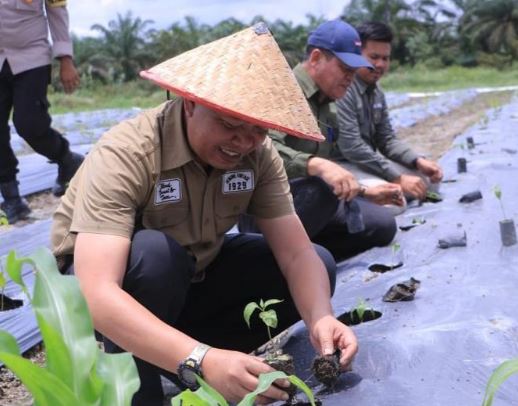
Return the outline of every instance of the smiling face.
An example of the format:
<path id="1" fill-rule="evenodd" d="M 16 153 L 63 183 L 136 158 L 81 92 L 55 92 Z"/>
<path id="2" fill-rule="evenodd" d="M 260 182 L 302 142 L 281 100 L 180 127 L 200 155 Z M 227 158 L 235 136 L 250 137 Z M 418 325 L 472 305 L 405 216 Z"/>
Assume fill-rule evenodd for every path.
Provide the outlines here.
<path id="1" fill-rule="evenodd" d="M 381 79 L 382 76 L 389 70 L 390 64 L 391 44 L 388 42 L 384 42 L 372 40 L 367 40 L 362 49 L 362 55 L 373 65 L 374 69 L 372 70 L 365 68 L 358 69 L 357 74 L 362 80 L 368 84 L 374 84 Z"/>
<path id="2" fill-rule="evenodd" d="M 184 108 L 187 126 L 187 136 L 190 146 L 196 155 L 199 162 L 203 165 L 211 166 L 218 169 L 229 170 L 234 168 L 241 162 L 242 158 L 258 148 L 264 141 L 267 133 L 266 129 L 248 123 L 243 121 L 215 111 L 184 99 Z"/>
<path id="3" fill-rule="evenodd" d="M 336 100 L 340 98 L 344 95 L 351 83 L 356 69 L 350 67 L 346 65 L 337 58 L 331 54 L 318 49 L 314 49 L 305 64 L 307 71 L 322 93 L 332 100 Z"/>

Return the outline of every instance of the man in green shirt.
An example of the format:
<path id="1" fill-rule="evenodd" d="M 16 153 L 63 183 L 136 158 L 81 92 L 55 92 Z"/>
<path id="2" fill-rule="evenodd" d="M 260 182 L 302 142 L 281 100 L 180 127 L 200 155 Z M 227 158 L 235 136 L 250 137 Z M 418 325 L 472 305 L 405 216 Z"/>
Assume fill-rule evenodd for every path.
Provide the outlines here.
<path id="1" fill-rule="evenodd" d="M 373 65 L 375 69 L 358 69 L 355 77 L 344 98 L 337 102 L 339 126 L 338 148 L 349 163 L 344 166 L 352 172 L 364 183 L 373 185 L 389 182 L 400 185 L 406 197 L 423 200 L 427 190 L 442 179 L 442 170 L 438 164 L 419 155 L 403 142 L 397 138 L 391 125 L 384 93 L 378 85 L 378 81 L 389 70 L 392 35 L 390 28 L 381 22 L 368 22 L 358 28 L 362 43 L 362 55 Z"/>
<path id="2" fill-rule="evenodd" d="M 331 20 L 323 23 L 308 37 L 306 59 L 294 68 L 294 74 L 318 122 L 320 129 L 326 140 L 320 143 L 309 140 L 303 140 L 284 133 L 269 132 L 283 160 L 289 179 L 296 210 L 310 238 L 329 249 L 337 259 L 344 259 L 375 246 L 382 246 L 391 242 L 397 230 L 393 215 L 379 204 L 402 204 L 401 188 L 397 185 L 383 185 L 369 188 L 359 185 L 354 176 L 340 166 L 341 154 L 336 144 L 338 133 L 335 100 L 344 95 L 357 68 L 372 66 L 361 55 L 359 36 L 352 26 L 340 20 Z M 241 231 L 254 231 L 254 226 L 242 219 L 240 226 Z"/>

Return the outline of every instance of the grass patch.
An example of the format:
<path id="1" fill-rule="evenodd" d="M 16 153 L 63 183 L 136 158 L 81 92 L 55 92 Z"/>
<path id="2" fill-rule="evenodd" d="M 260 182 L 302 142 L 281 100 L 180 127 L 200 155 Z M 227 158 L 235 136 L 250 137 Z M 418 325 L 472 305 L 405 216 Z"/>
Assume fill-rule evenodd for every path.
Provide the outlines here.
<path id="1" fill-rule="evenodd" d="M 492 87 L 518 85 L 518 69 L 500 70 L 489 68 L 467 68 L 455 66 L 437 70 L 428 69 L 421 65 L 413 68 L 403 67 L 391 72 L 382 79 L 382 85 L 385 91 L 398 91 L 402 92 L 413 91 L 439 91 L 450 90 L 474 87 Z"/>
<path id="2" fill-rule="evenodd" d="M 158 105 L 166 100 L 166 92 L 155 85 L 142 80 L 132 82 L 119 84 L 99 85 L 86 88 L 84 87 L 80 88 L 71 95 L 67 95 L 62 92 L 56 92 L 49 89 L 49 100 L 52 106 L 51 110 L 51 114 L 57 114 L 113 108 L 129 108 L 133 107 L 148 108 L 153 107 Z"/>

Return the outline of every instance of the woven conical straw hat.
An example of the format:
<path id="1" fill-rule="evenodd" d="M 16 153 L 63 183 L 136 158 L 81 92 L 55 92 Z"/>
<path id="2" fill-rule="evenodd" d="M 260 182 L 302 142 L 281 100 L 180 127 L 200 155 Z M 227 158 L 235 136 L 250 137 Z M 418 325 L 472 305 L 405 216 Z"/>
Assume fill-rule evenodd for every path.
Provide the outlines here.
<path id="1" fill-rule="evenodd" d="M 260 23 L 252 27 L 181 54 L 140 73 L 143 77 L 176 94 L 221 112 L 257 125 L 291 134 L 299 137 L 320 141 L 324 139 L 308 104 L 288 64 L 273 37 L 264 23 Z"/>

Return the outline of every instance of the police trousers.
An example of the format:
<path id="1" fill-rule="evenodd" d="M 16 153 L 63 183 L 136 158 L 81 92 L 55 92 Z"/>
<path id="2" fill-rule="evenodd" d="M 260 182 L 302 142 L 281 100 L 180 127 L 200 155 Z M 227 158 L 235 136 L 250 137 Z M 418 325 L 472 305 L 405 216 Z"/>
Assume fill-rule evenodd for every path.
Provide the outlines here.
<path id="1" fill-rule="evenodd" d="M 14 75 L 6 59 L 0 71 L 0 183 L 9 182 L 16 179 L 18 162 L 10 144 L 10 129 L 8 123 L 11 111 L 14 125 L 18 133 L 30 146 L 36 152 L 46 157 L 52 161 L 59 161 L 68 151 L 68 141 L 57 131 L 51 128 L 51 118 L 48 111 L 49 105 L 47 98 L 47 88 L 50 82 L 51 65 L 36 68 Z"/>
<path id="2" fill-rule="evenodd" d="M 142 229 L 135 234 L 132 242 L 128 264 L 122 287 L 135 299 L 163 321 L 200 341 L 215 347 L 250 352 L 269 340 L 267 331 L 256 315 L 251 318 L 250 330 L 242 317 L 244 308 L 249 302 L 276 298 L 284 301 L 275 306 L 279 322 L 278 327 L 271 332 L 274 336 L 300 319 L 286 283 L 271 251 L 261 234 L 227 234 L 223 246 L 217 257 L 205 270 L 205 278 L 199 282 L 190 282 L 196 265 L 191 255 L 172 238 L 159 231 Z M 141 382 L 140 388 L 133 398 L 133 405 L 162 405 L 163 397 L 160 374 L 177 383 L 175 375 L 139 359 L 135 358 Z M 332 291 L 334 291 L 336 268 L 335 261 L 329 252 L 320 246 L 314 246 L 326 266 Z M 124 350 L 105 338 L 105 351 L 112 353 Z M 73 269 L 69 269 L 68 273 L 73 273 Z"/>

